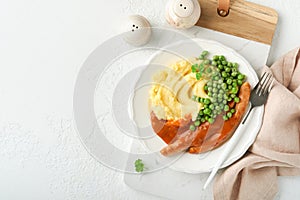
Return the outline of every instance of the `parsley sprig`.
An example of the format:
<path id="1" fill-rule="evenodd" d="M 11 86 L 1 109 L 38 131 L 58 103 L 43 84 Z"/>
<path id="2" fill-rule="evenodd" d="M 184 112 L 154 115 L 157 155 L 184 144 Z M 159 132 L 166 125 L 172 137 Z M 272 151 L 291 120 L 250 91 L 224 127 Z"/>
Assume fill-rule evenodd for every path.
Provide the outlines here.
<path id="1" fill-rule="evenodd" d="M 135 168 L 136 172 L 143 172 L 145 168 L 144 164 L 141 159 L 137 159 L 135 162 Z"/>

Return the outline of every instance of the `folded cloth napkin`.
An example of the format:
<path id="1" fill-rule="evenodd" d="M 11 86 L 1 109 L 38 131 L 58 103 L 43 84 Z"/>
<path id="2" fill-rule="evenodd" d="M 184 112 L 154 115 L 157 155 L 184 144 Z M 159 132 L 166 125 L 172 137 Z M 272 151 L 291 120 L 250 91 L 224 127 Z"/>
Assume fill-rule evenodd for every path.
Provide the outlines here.
<path id="1" fill-rule="evenodd" d="M 273 86 L 266 103 L 262 126 L 254 143 L 242 158 L 227 168 L 220 174 L 216 178 L 214 184 L 214 196 L 215 200 L 233 200 L 274 199 L 277 192 L 277 176 L 287 176 L 300 175 L 300 47 L 288 53 L 270 67 L 272 68 L 265 67 L 265 71 L 272 72 L 275 79 Z"/>

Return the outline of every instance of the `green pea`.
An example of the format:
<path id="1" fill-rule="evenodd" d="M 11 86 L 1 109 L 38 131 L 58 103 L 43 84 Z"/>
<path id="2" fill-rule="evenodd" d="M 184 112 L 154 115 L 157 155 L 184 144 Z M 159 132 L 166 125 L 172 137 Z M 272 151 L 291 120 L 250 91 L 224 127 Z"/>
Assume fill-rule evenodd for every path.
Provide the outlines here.
<path id="1" fill-rule="evenodd" d="M 224 90 L 220 89 L 219 92 L 219 94 L 223 95 L 224 94 Z"/>
<path id="2" fill-rule="evenodd" d="M 206 73 L 209 74 L 213 71 L 212 70 L 209 66 L 207 69 L 206 67 Z"/>
<path id="3" fill-rule="evenodd" d="M 243 81 L 241 80 L 237 80 L 237 83 L 240 87 L 243 83 Z"/>
<path id="4" fill-rule="evenodd" d="M 202 98 L 200 97 L 198 97 L 197 100 L 199 103 L 202 103 Z"/>
<path id="5" fill-rule="evenodd" d="M 213 88 L 209 86 L 207 90 L 210 92 L 214 89 Z"/>
<path id="6" fill-rule="evenodd" d="M 235 109 L 233 108 L 229 111 L 233 114 L 235 111 Z"/>
<path id="7" fill-rule="evenodd" d="M 238 68 L 238 63 L 234 63 L 233 66 L 234 68 Z"/>
<path id="8" fill-rule="evenodd" d="M 213 84 L 214 89 L 215 88 L 217 87 L 217 83 L 215 81 Z"/>
<path id="9" fill-rule="evenodd" d="M 212 111 L 214 116 L 215 115 L 217 114 L 217 110 L 214 110 Z"/>
<path id="10" fill-rule="evenodd" d="M 219 76 L 214 76 L 213 80 L 214 79 L 215 80 L 219 80 Z"/>
<path id="11" fill-rule="evenodd" d="M 202 51 L 201 55 L 206 56 L 207 56 L 209 52 L 207 50 L 203 50 L 205 51 Z"/>
<path id="12" fill-rule="evenodd" d="M 215 93 L 217 93 L 218 89 L 217 88 L 213 88 L 212 92 Z"/>
<path id="13" fill-rule="evenodd" d="M 210 99 L 206 98 L 204 100 L 204 104 L 209 104 L 210 103 Z"/>
<path id="14" fill-rule="evenodd" d="M 223 111 L 219 110 L 218 109 L 217 114 L 221 114 L 221 112 Z"/>
<path id="15" fill-rule="evenodd" d="M 224 99 L 222 102 L 224 105 L 227 104 L 227 100 Z"/>
<path id="16" fill-rule="evenodd" d="M 232 79 L 227 79 L 226 83 L 227 81 L 227 84 L 231 84 L 232 83 Z"/>
<path id="17" fill-rule="evenodd" d="M 201 118 L 201 122 L 204 123 L 206 121 L 205 118 Z"/>
<path id="18" fill-rule="evenodd" d="M 226 83 L 222 83 L 222 88 L 225 89 L 227 88 L 227 84 Z"/>
<path id="19" fill-rule="evenodd" d="M 235 82 L 233 82 L 232 85 L 233 87 L 237 87 L 237 83 Z"/>
<path id="20" fill-rule="evenodd" d="M 221 63 L 221 61 L 218 60 L 217 63 L 219 66 Z"/>
<path id="21" fill-rule="evenodd" d="M 231 76 L 235 77 L 235 75 L 236 77 L 238 73 L 234 71 L 231 73 Z"/>
<path id="22" fill-rule="evenodd" d="M 212 111 L 208 108 L 203 109 L 206 110 L 206 114 L 212 113 L 210 112 Z"/>
<path id="23" fill-rule="evenodd" d="M 223 68 L 223 65 L 219 64 L 218 67 L 220 70 L 223 70 L 224 66 Z"/>
<path id="24" fill-rule="evenodd" d="M 217 102 L 218 100 L 218 102 L 222 102 L 223 99 L 222 98 L 218 98 Z"/>
<path id="25" fill-rule="evenodd" d="M 225 121 L 229 119 L 228 118 L 225 114 L 223 117 L 223 118 Z"/>
<path id="26" fill-rule="evenodd" d="M 209 92 L 207 93 L 210 98 L 212 96 L 212 92 Z"/>
<path id="27" fill-rule="evenodd" d="M 224 111 L 228 111 L 229 110 L 229 106 L 227 105 L 224 106 Z"/>
<path id="28" fill-rule="evenodd" d="M 208 108 L 210 106 L 208 104 L 204 104 L 204 108 Z"/>
<path id="29" fill-rule="evenodd" d="M 218 98 L 221 98 L 222 100 L 223 96 L 223 95 L 219 93 L 218 96 Z"/>
<path id="30" fill-rule="evenodd" d="M 233 71 L 231 72 L 237 72 L 237 69 L 235 68 L 230 69 Z"/>
<path id="31" fill-rule="evenodd" d="M 238 78 L 239 80 L 243 80 L 244 79 L 244 75 L 240 74 L 239 73 Z"/>
<path id="32" fill-rule="evenodd" d="M 224 104 L 221 103 L 219 106 L 220 106 L 220 110 L 223 110 L 224 108 Z"/>
<path id="33" fill-rule="evenodd" d="M 239 97 L 235 97 L 234 100 L 234 102 L 239 103 L 240 99 Z"/>
<path id="34" fill-rule="evenodd" d="M 190 128 L 189 128 L 191 131 L 195 131 L 196 127 L 194 125 L 190 125 Z"/>
<path id="35" fill-rule="evenodd" d="M 223 60 L 225 61 L 222 61 L 222 65 L 226 65 L 225 66 L 228 64 L 227 61 Z"/>
<path id="36" fill-rule="evenodd" d="M 238 92 L 238 87 L 232 87 L 231 91 L 233 94 L 237 94 Z"/>
<path id="37" fill-rule="evenodd" d="M 202 116 L 203 115 L 203 111 L 201 109 L 198 114 L 198 116 Z"/>
<path id="38" fill-rule="evenodd" d="M 228 62 L 227 66 L 230 67 L 232 67 L 232 63 L 230 62 Z"/>
<path id="39" fill-rule="evenodd" d="M 199 126 L 200 125 L 200 121 L 195 121 L 194 124 L 195 126 Z"/>
<path id="40" fill-rule="evenodd" d="M 206 84 L 204 87 L 205 92 L 206 91 L 208 90 L 208 86 Z"/>
<path id="41" fill-rule="evenodd" d="M 217 92 L 216 94 L 215 92 L 212 97 L 215 98 L 219 97 L 218 96 Z"/>
<path id="42" fill-rule="evenodd" d="M 228 95 L 226 94 L 224 94 L 223 97 L 226 101 L 228 99 Z"/>
<path id="43" fill-rule="evenodd" d="M 213 60 L 216 61 L 219 59 L 219 56 L 215 55 L 214 57 L 213 55 Z"/>
<path id="44" fill-rule="evenodd" d="M 226 70 L 225 71 L 228 73 L 232 70 L 228 67 L 224 69 Z"/>
<path id="45" fill-rule="evenodd" d="M 231 112 L 227 112 L 227 114 L 226 114 L 228 118 L 231 118 L 232 117 L 232 113 Z"/>
<path id="46" fill-rule="evenodd" d="M 215 105 L 215 110 L 218 110 L 216 111 L 220 110 L 220 106 L 218 104 L 216 107 Z"/>
<path id="47" fill-rule="evenodd" d="M 212 117 L 212 118 L 216 118 L 217 114 L 213 114 Z"/>
<path id="48" fill-rule="evenodd" d="M 212 66 L 217 66 L 217 63 L 214 59 L 211 63 Z"/>
<path id="49" fill-rule="evenodd" d="M 211 102 L 214 103 L 217 101 L 216 98 L 211 98 Z"/>
<path id="50" fill-rule="evenodd" d="M 211 110 L 215 110 L 213 109 L 215 108 L 213 104 L 210 104 L 209 107 Z"/>
<path id="51" fill-rule="evenodd" d="M 205 60 L 204 63 L 206 65 L 210 64 L 210 60 Z"/>
<path id="52" fill-rule="evenodd" d="M 225 61 L 225 58 L 222 54 L 220 57 L 219 55 L 219 60 L 224 61 Z"/>
<path id="53" fill-rule="evenodd" d="M 227 77 L 227 73 L 223 71 L 222 74 L 221 72 L 222 77 L 226 78 Z"/>
<path id="54" fill-rule="evenodd" d="M 230 101 L 228 102 L 232 101 L 232 98 L 231 97 L 228 97 L 227 101 Z"/>
<path id="55" fill-rule="evenodd" d="M 230 86 L 229 84 L 228 89 L 231 90 L 232 88 L 231 84 Z"/>
<path id="56" fill-rule="evenodd" d="M 237 95 L 233 93 L 231 94 L 230 95 L 231 98 L 235 98 L 236 96 Z"/>
<path id="57" fill-rule="evenodd" d="M 214 119 L 213 118 L 209 118 L 208 121 L 211 125 L 214 121 Z"/>
<path id="58" fill-rule="evenodd" d="M 210 81 L 208 81 L 207 84 L 208 86 L 212 86 L 212 82 Z"/>
<path id="59" fill-rule="evenodd" d="M 209 118 L 209 116 L 207 114 L 205 117 L 206 122 Z"/>
<path id="60" fill-rule="evenodd" d="M 221 79 L 219 79 L 218 82 L 219 85 L 223 83 L 223 80 Z"/>

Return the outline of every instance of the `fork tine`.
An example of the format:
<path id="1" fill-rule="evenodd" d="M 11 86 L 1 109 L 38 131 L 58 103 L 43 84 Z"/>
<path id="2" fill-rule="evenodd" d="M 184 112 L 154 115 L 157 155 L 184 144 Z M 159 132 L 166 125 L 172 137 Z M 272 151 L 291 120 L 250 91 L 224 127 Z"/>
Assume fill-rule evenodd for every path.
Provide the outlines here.
<path id="1" fill-rule="evenodd" d="M 269 83 L 272 77 L 272 76 L 273 75 L 268 73 L 267 77 L 262 85 L 261 89 L 259 93 L 259 96 L 263 94 L 266 89 L 267 87 L 268 89 L 268 87 L 270 83 Z"/>
<path id="2" fill-rule="evenodd" d="M 267 73 L 268 72 L 264 72 L 264 73 L 260 79 L 257 85 L 257 87 L 255 93 L 258 94 L 261 89 L 261 88 L 263 84 L 262 82 L 265 81 L 265 77 Z"/>
<path id="3" fill-rule="evenodd" d="M 274 79 L 271 75 L 270 78 L 267 83 L 266 83 L 264 88 L 263 89 L 263 94 L 262 92 L 263 95 L 268 94 L 268 93 L 270 90 L 273 83 Z"/>

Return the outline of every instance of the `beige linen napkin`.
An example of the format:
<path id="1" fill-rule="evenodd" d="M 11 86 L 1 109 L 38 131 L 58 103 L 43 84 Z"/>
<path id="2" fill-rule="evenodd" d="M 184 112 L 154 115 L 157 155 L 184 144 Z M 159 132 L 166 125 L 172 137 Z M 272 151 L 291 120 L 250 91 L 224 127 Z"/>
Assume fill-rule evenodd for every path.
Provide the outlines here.
<path id="1" fill-rule="evenodd" d="M 254 143 L 245 155 L 239 160 L 224 170 L 221 174 L 217 176 L 214 185 L 214 198 L 217 200 L 243 200 L 274 199 L 277 192 L 277 176 L 285 176 L 300 175 L 300 49 L 298 48 L 290 52 L 273 64 L 271 68 L 265 67 L 265 71 L 271 71 L 276 79 L 273 86 L 266 104 L 265 109 L 262 126 Z"/>

